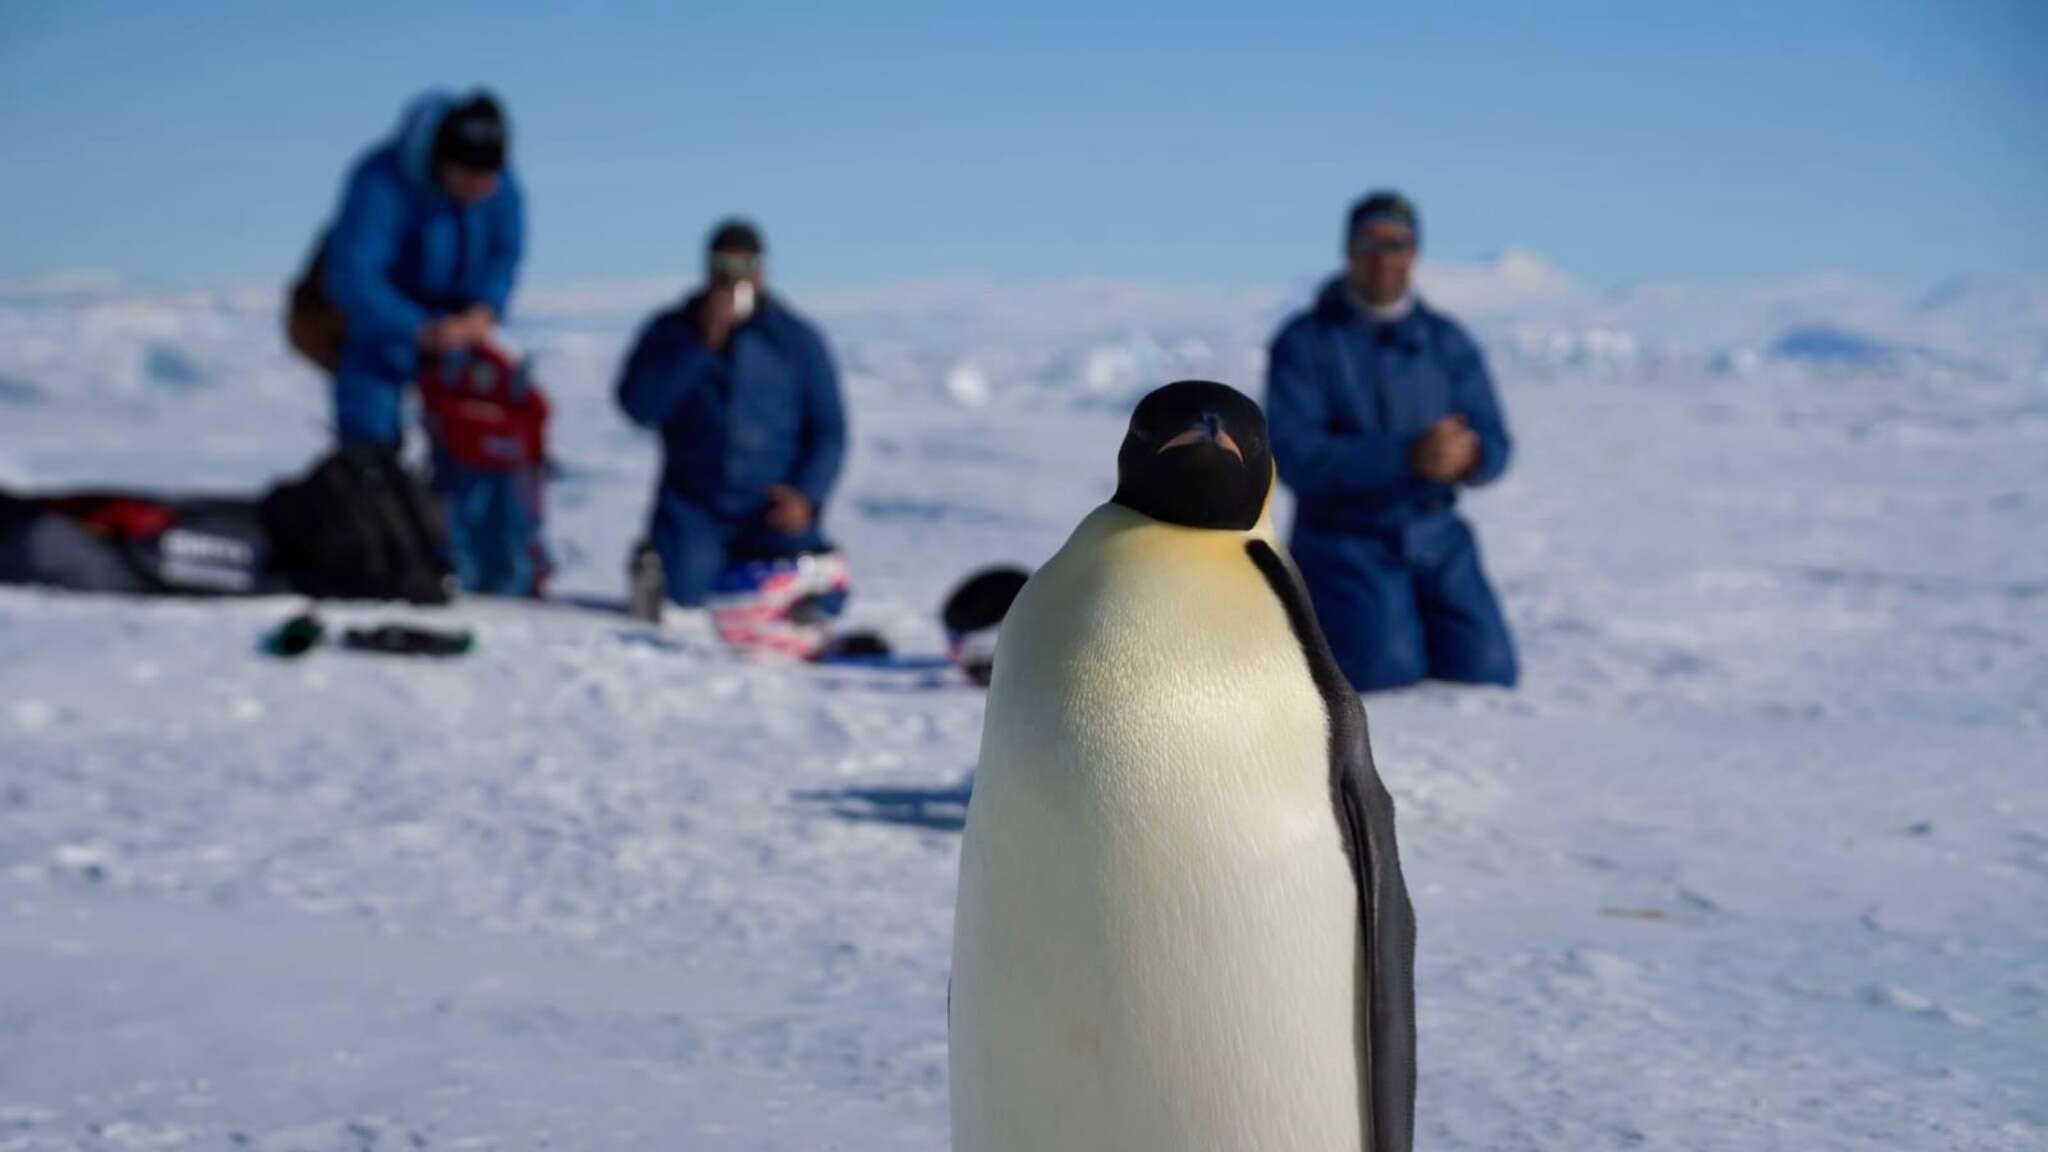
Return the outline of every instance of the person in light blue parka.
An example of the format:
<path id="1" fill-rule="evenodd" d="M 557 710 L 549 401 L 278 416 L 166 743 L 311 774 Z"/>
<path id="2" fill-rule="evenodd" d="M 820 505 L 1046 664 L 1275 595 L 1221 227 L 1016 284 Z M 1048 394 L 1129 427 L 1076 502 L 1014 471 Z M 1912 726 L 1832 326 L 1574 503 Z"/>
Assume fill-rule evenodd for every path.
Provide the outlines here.
<path id="1" fill-rule="evenodd" d="M 461 98 L 432 91 L 416 99 L 405 111 L 395 134 L 366 153 L 349 172 L 340 209 L 323 243 L 318 274 L 326 296 L 345 321 L 346 333 L 333 383 L 337 437 L 343 444 L 370 443 L 396 448 L 403 438 L 402 401 L 406 386 L 415 380 L 419 354 L 468 348 L 486 340 L 505 317 L 524 246 L 524 214 L 520 184 L 508 164 L 509 131 L 497 100 L 483 91 Z"/>
<path id="2" fill-rule="evenodd" d="M 1480 350 L 1463 328 L 1414 297 L 1410 284 L 1419 237 L 1419 215 L 1398 193 L 1374 193 L 1353 207 L 1347 232 L 1348 272 L 1329 281 L 1310 308 L 1286 322 L 1270 347 L 1266 402 L 1272 450 L 1280 476 L 1298 497 L 1291 549 L 1341 668 L 1360 692 L 1396 687 L 1427 679 L 1512 686 L 1518 678 L 1517 656 L 1504 616 L 1482 569 L 1475 536 L 1455 510 L 1459 489 L 1493 482 L 1507 468 L 1513 446 Z"/>
<path id="3" fill-rule="evenodd" d="M 622 370 L 617 387 L 618 402 L 630 420 L 661 435 L 665 455 L 651 518 L 649 543 L 660 564 L 668 599 L 681 606 L 701 605 L 727 564 L 742 560 L 777 558 L 825 550 L 818 522 L 841 469 L 847 433 L 837 374 L 820 333 L 762 286 L 763 243 L 757 228 L 732 220 L 715 229 L 710 242 L 707 286 L 645 325 Z"/>

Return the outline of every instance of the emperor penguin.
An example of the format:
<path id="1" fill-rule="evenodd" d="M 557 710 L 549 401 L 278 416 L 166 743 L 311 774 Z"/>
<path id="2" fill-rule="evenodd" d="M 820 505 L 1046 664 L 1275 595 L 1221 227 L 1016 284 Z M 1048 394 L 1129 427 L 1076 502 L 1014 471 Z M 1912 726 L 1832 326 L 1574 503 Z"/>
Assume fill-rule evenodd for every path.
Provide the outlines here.
<path id="1" fill-rule="evenodd" d="M 1412 909 L 1398 861 L 1391 800 L 1373 765 L 1362 704 L 1336 665 L 1293 564 L 1276 542 L 1269 512 L 1275 477 L 1263 413 L 1250 398 L 1219 382 L 1179 381 L 1151 393 L 1137 406 L 1118 456 L 1118 487 L 1023 588 L 1006 619 L 993 674 L 962 851 L 949 1000 L 951 1116 L 955 1152 L 1406 1152 L 1412 1145 L 1415 1064 Z"/>

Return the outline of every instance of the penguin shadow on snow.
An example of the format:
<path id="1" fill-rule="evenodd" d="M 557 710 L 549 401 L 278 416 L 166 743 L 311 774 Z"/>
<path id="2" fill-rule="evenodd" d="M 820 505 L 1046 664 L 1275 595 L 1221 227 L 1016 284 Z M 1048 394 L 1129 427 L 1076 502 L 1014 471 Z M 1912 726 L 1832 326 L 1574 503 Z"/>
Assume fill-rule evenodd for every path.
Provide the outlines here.
<path id="1" fill-rule="evenodd" d="M 46 389 L 32 382 L 0 373 L 0 405 L 17 406 L 27 406 L 41 404 L 47 397 Z"/>
<path id="2" fill-rule="evenodd" d="M 895 660 L 834 660 L 806 666 L 828 674 L 816 679 L 817 689 L 826 694 L 903 695 L 923 695 L 938 691 L 978 689 L 951 673 L 953 666 L 949 660 L 913 658 Z M 886 675 L 863 675 L 863 673 L 886 673 Z"/>
<path id="3" fill-rule="evenodd" d="M 800 804 L 823 806 L 829 815 L 851 822 L 889 824 L 941 832 L 960 832 L 965 828 L 966 811 L 972 788 L 973 774 L 969 772 L 953 785 L 933 788 L 903 787 L 877 787 L 793 791 L 790 798 Z"/>

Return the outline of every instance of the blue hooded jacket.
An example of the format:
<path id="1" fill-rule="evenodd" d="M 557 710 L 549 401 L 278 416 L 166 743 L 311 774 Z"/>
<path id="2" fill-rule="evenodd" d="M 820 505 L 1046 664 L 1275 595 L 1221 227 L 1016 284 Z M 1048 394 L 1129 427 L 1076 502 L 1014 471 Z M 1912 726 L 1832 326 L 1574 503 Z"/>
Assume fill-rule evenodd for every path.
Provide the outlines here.
<path id="1" fill-rule="evenodd" d="M 664 462 L 653 521 L 653 542 L 671 575 L 671 586 L 695 595 L 697 579 L 679 585 L 680 573 L 705 571 L 703 550 L 751 531 L 765 513 L 768 488 L 782 483 L 800 490 L 821 513 L 842 467 L 847 431 L 836 371 L 819 332 L 775 297 L 763 292 L 754 315 L 733 330 L 724 349 L 715 352 L 701 340 L 700 296 L 655 317 L 643 329 L 623 368 L 617 387 L 618 404 L 634 423 L 661 433 Z M 715 543 L 707 533 L 722 533 Z"/>
<path id="2" fill-rule="evenodd" d="M 1418 477 L 1409 464 L 1412 442 L 1443 416 L 1461 412 L 1480 440 L 1479 463 L 1464 484 L 1483 485 L 1501 476 L 1508 464 L 1513 447 L 1480 349 L 1459 325 L 1418 300 L 1404 319 L 1378 324 L 1361 311 L 1342 276 L 1325 285 L 1314 305 L 1285 324 L 1270 348 L 1267 403 L 1272 449 L 1281 478 L 1297 494 L 1297 531 L 1369 532 L 1397 528 L 1406 521 L 1454 506 L 1457 488 Z"/>
<path id="3" fill-rule="evenodd" d="M 458 205 L 442 191 L 432 167 L 432 140 L 456 97 L 438 90 L 417 98 L 407 107 L 393 136 L 367 152 L 350 171 L 339 211 L 326 240 L 324 286 L 330 299 L 346 317 L 349 343 L 410 348 L 418 331 L 429 319 L 482 303 L 504 318 L 525 240 L 522 189 L 509 164 L 494 195 L 468 206 Z M 390 366 L 410 376 L 408 356 L 399 354 Z"/>
<path id="4" fill-rule="evenodd" d="M 1479 439 L 1479 460 L 1462 484 L 1490 484 L 1507 468 L 1513 448 L 1482 355 L 1464 329 L 1419 301 L 1398 321 L 1378 323 L 1363 311 L 1340 276 L 1327 284 L 1312 307 L 1288 321 L 1270 346 L 1267 406 L 1271 447 L 1280 476 L 1298 497 L 1291 549 L 1339 665 L 1360 691 L 1394 687 L 1428 678 L 1510 685 L 1518 678 L 1516 653 L 1504 616 L 1484 575 L 1472 531 L 1453 511 L 1458 486 L 1425 480 L 1410 467 L 1411 446 L 1432 424 L 1453 413 L 1462 414 Z"/>

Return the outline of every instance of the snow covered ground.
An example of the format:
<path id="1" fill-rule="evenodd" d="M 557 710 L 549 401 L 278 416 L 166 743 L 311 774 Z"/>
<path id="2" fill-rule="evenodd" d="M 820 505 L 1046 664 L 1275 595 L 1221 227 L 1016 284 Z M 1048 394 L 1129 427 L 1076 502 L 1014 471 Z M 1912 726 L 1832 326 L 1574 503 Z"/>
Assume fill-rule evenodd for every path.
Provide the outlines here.
<path id="1" fill-rule="evenodd" d="M 1421 1147 L 1433 1149 L 2036 1149 L 2048 1144 L 2048 285 L 1970 280 L 1923 290 L 1822 275 L 1793 282 L 1585 289 L 1531 255 L 1435 271 L 1433 295 L 1474 321 L 1492 354 L 1522 454 L 1508 481 L 1468 502 L 1524 650 L 1527 685 L 1515 694 L 1430 688 L 1367 701 L 1420 913 Z M 520 331 L 558 397 L 560 604 L 468 603 L 434 615 L 478 630 L 478 652 L 452 664 L 321 653 L 283 665 L 256 648 L 293 601 L 148 603 L 0 589 L 0 1149 L 944 1148 L 945 994 L 960 799 L 979 736 L 980 695 L 942 673 L 815 669 L 734 659 L 693 619 L 649 631 L 574 600 L 617 596 L 654 467 L 654 449 L 609 407 L 609 373 L 657 284 L 532 291 Z M 1307 290 L 958 282 L 797 297 L 830 328 L 850 382 L 857 449 L 830 522 L 857 567 L 856 619 L 917 652 L 937 651 L 936 600 L 983 562 L 1041 560 L 1107 491 L 1130 400 L 1167 378 L 1205 374 L 1257 389 L 1262 339 Z M 0 288 L 0 484 L 250 489 L 303 465 L 322 443 L 322 386 L 282 350 L 270 292 L 146 293 L 85 281 Z M 408 614 L 361 606 L 327 613 L 336 622 Z"/>

